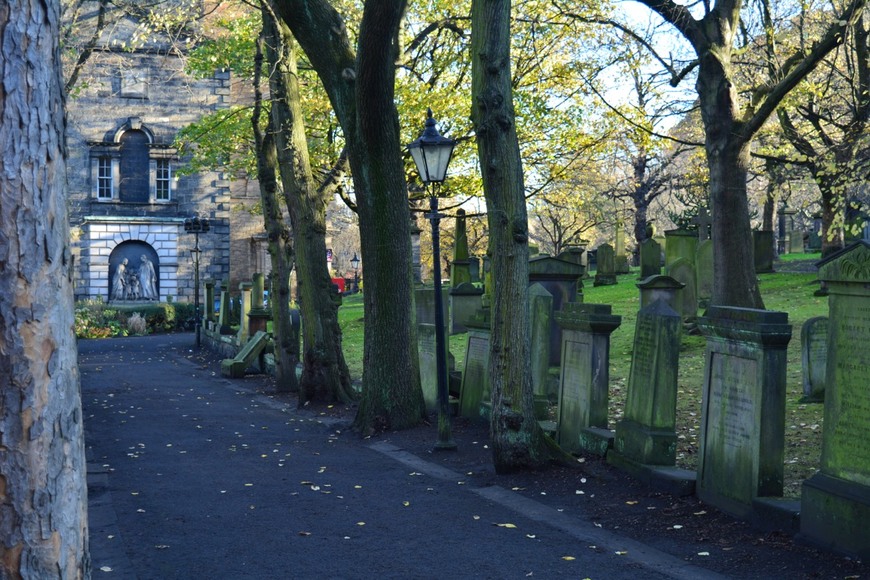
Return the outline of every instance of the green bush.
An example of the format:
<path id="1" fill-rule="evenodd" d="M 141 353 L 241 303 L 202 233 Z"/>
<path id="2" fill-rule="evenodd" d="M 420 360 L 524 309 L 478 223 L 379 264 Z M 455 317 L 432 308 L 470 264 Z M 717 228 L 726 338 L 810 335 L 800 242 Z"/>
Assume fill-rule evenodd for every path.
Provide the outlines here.
<path id="1" fill-rule="evenodd" d="M 158 303 L 143 305 L 115 305 L 109 306 L 100 300 L 88 300 L 77 303 L 75 313 L 75 333 L 78 338 L 105 338 L 129 335 L 129 319 L 136 313 L 144 319 L 147 334 L 194 329 L 195 308 L 192 304 L 182 303 Z"/>

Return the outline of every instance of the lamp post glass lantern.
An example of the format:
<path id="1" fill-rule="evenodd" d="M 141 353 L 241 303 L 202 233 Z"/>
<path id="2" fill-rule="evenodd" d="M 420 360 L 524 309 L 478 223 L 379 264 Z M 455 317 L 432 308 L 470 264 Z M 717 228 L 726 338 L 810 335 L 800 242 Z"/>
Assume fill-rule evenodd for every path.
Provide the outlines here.
<path id="1" fill-rule="evenodd" d="M 425 214 L 432 226 L 434 306 L 438 401 L 438 439 L 435 446 L 435 450 L 456 450 L 456 445 L 452 438 L 449 411 L 449 397 L 447 375 L 446 343 L 441 285 L 440 250 L 439 228 L 442 215 L 438 213 L 438 192 L 441 183 L 445 180 L 448 167 L 456 141 L 442 136 L 438 131 L 432 110 L 428 109 L 424 131 L 417 140 L 407 146 L 418 170 L 420 177 L 430 194 L 430 212 Z"/>
<path id="2" fill-rule="evenodd" d="M 194 268 L 195 274 L 194 287 L 195 327 L 195 345 L 198 349 L 201 345 L 201 323 L 199 293 L 200 278 L 199 275 L 199 256 L 201 251 L 199 247 L 199 233 L 207 233 L 210 229 L 209 219 L 196 217 L 184 219 L 184 229 L 186 233 L 191 233 L 195 235 L 195 246 L 192 252 L 194 259 Z"/>
<path id="3" fill-rule="evenodd" d="M 354 282 L 353 291 L 358 293 L 358 284 L 359 282 L 358 271 L 360 263 L 360 259 L 355 252 L 350 262 L 352 267 L 354 271 Z"/>

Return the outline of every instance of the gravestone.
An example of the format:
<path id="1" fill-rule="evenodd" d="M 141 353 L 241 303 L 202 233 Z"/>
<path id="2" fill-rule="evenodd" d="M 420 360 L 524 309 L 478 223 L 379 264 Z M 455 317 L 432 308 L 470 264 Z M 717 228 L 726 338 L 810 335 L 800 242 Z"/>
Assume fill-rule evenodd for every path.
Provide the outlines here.
<path id="1" fill-rule="evenodd" d="M 548 398 L 547 387 L 547 381 L 550 364 L 550 334 L 553 323 L 553 297 L 541 284 L 535 283 L 529 289 L 529 296 L 531 348 L 531 364 L 533 393 L 536 400 L 536 409 L 543 406 L 545 411 Z M 547 417 L 538 415 L 538 419 L 543 419 Z"/>
<path id="2" fill-rule="evenodd" d="M 646 239 L 640 245 L 640 279 L 646 279 L 652 276 L 661 274 L 661 246 L 653 239 Z"/>
<path id="3" fill-rule="evenodd" d="M 697 292 L 697 296 L 698 304 L 701 309 L 705 309 L 709 304 L 712 297 L 714 272 L 713 255 L 713 242 L 710 238 L 699 243 L 697 247 L 695 263 L 696 268 Z"/>
<path id="4" fill-rule="evenodd" d="M 469 260 L 469 268 L 471 279 L 471 284 L 480 283 L 481 281 L 480 270 L 481 262 L 479 258 L 475 256 L 470 256 L 468 260 Z"/>
<path id="5" fill-rule="evenodd" d="M 419 287 L 414 290 L 416 311 L 416 320 L 417 324 L 435 324 L 435 291 L 433 287 Z M 448 329 L 448 325 L 450 318 L 450 301 L 449 288 L 445 286 L 441 290 L 445 329 Z"/>
<path id="6" fill-rule="evenodd" d="M 813 231 L 808 234 L 807 243 L 807 250 L 810 252 L 819 252 L 822 248 L 822 238 L 818 232 Z"/>
<path id="7" fill-rule="evenodd" d="M 690 222 L 698 226 L 698 240 L 701 242 L 711 239 L 711 234 L 712 218 L 706 206 L 701 206 L 698 213 Z"/>
<path id="8" fill-rule="evenodd" d="M 450 303 L 449 314 L 449 326 L 451 334 L 459 334 L 468 331 L 464 323 L 482 308 L 482 303 L 483 289 L 476 286 L 470 283 L 465 283 L 450 289 L 449 294 Z"/>
<path id="9" fill-rule="evenodd" d="M 683 258 L 679 258 L 672 263 L 669 269 L 669 276 L 683 284 L 685 286 L 679 292 L 677 311 L 682 315 L 684 320 L 691 321 L 697 317 L 698 305 L 696 283 L 696 276 L 694 264 L 690 260 Z"/>
<path id="10" fill-rule="evenodd" d="M 636 284 L 640 291 L 640 309 L 644 309 L 657 300 L 661 300 L 668 304 L 673 310 L 679 310 L 680 306 L 680 292 L 686 285 L 669 276 L 663 275 L 653 275 L 641 281 Z"/>
<path id="11" fill-rule="evenodd" d="M 804 396 L 801 400 L 802 403 L 823 402 L 825 395 L 827 358 L 828 358 L 828 317 L 814 317 L 807 320 L 802 327 L 801 336 L 802 370 L 803 388 Z"/>
<path id="12" fill-rule="evenodd" d="M 251 307 L 248 314 L 249 337 L 260 331 L 266 332 L 268 322 L 271 318 L 272 310 L 265 308 L 264 295 L 264 285 L 265 281 L 264 274 L 260 273 L 256 273 L 252 275 L 251 298 Z"/>
<path id="13" fill-rule="evenodd" d="M 603 244 L 598 247 L 596 254 L 597 268 L 593 284 L 594 286 L 613 285 L 617 283 L 614 258 L 614 249 L 608 244 Z"/>
<path id="14" fill-rule="evenodd" d="M 417 222 L 416 216 L 412 214 L 411 218 L 410 229 L 412 249 L 412 276 L 414 284 L 418 285 L 422 283 L 422 276 L 421 259 L 420 244 L 421 230 Z"/>
<path id="15" fill-rule="evenodd" d="M 489 329 L 489 324 L 476 326 L 473 321 L 468 321 L 468 337 L 465 356 L 465 366 L 462 377 L 459 406 L 459 415 L 468 419 L 481 420 L 481 403 L 490 403 L 489 362 L 491 333 Z"/>
<path id="16" fill-rule="evenodd" d="M 436 347 L 435 324 L 424 323 L 417 325 L 417 339 L 421 384 L 427 412 L 436 412 L 439 408 L 438 398 L 437 361 L 437 352 Z"/>
<path id="17" fill-rule="evenodd" d="M 801 506 L 801 536 L 824 547 L 863 558 L 870 558 L 870 534 L 867 529 L 870 518 L 870 378 L 870 254 L 870 242 L 859 241 L 819 262 L 819 279 L 825 282 L 829 293 L 828 353 L 824 410 L 824 427 L 820 471 L 803 483 Z"/>
<path id="18" fill-rule="evenodd" d="M 466 226 L 465 210 L 459 208 L 457 212 L 455 227 L 455 239 L 453 257 L 450 267 L 450 282 L 452 287 L 456 287 L 463 284 L 472 282 Z"/>
<path id="19" fill-rule="evenodd" d="M 210 326 L 215 320 L 215 289 L 216 281 L 209 279 L 204 282 L 206 291 L 205 292 L 205 313 L 204 322 Z"/>
<path id="20" fill-rule="evenodd" d="M 638 311 L 624 417 L 616 426 L 614 448 L 607 456 L 608 462 L 635 474 L 654 477 L 651 466 L 673 467 L 676 462 L 677 435 L 676 430 L 676 407 L 678 368 L 682 323 L 680 315 L 661 299 Z M 687 473 L 683 479 L 691 481 L 691 476 Z"/>
<path id="21" fill-rule="evenodd" d="M 759 231 L 753 231 L 754 253 L 755 273 L 771 273 L 775 271 L 773 266 L 775 257 L 774 244 L 774 231 L 770 230 L 763 230 Z"/>
<path id="22" fill-rule="evenodd" d="M 610 335 L 621 324 L 621 316 L 611 315 L 611 305 L 574 303 L 565 305 L 555 316 L 556 321 L 562 329 L 562 360 L 559 393 L 559 411 L 557 441 L 564 450 L 570 452 L 587 452 L 604 456 L 612 441 L 612 434 L 607 429 L 609 393 L 609 355 Z"/>
<path id="23" fill-rule="evenodd" d="M 249 331 L 248 316 L 251 310 L 252 302 L 252 293 L 251 295 L 252 286 L 252 282 L 241 282 L 239 285 L 240 297 L 239 330 L 237 334 L 239 344 L 244 345 L 250 336 Z"/>
<path id="24" fill-rule="evenodd" d="M 583 301 L 582 288 L 583 267 L 576 263 L 549 256 L 542 255 L 529 259 L 529 285 L 540 284 L 553 296 L 553 312 L 560 310 L 564 304 Z M 549 362 L 552 367 L 560 365 L 561 345 L 561 337 L 559 327 L 554 323 L 551 327 L 550 333 Z"/>
<path id="25" fill-rule="evenodd" d="M 218 322 L 218 326 L 220 334 L 231 334 L 231 299 L 228 291 L 224 290 L 220 292 L 220 302 Z"/>
<path id="26" fill-rule="evenodd" d="M 614 244 L 614 267 L 616 274 L 626 274 L 630 272 L 628 258 L 625 249 L 625 233 L 622 223 L 618 223 L 615 225 Z"/>
<path id="27" fill-rule="evenodd" d="M 737 517 L 746 519 L 753 514 L 753 503 L 757 498 L 781 497 L 783 488 L 783 456 L 785 423 L 786 355 L 792 332 L 787 313 L 753 309 L 715 306 L 709 308 L 706 316 L 698 319 L 698 326 L 706 338 L 706 348 L 697 487 L 697 495 L 703 500 Z"/>
<path id="28" fill-rule="evenodd" d="M 804 253 L 804 233 L 798 230 L 794 230 L 789 233 L 788 242 L 788 253 Z"/>
<path id="29" fill-rule="evenodd" d="M 665 273 L 670 275 L 670 265 L 680 258 L 684 258 L 690 261 L 694 266 L 694 262 L 698 240 L 697 232 L 676 229 L 678 230 L 670 230 L 665 232 L 666 239 L 665 252 Z"/>

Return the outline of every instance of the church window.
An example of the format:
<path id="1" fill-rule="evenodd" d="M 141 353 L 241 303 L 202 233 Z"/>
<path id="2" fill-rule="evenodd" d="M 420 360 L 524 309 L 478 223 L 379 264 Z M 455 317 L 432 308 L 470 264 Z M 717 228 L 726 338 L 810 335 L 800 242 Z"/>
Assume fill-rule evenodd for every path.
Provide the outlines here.
<path id="1" fill-rule="evenodd" d="M 111 199 L 113 196 L 113 187 L 112 164 L 111 157 L 98 157 L 97 197 L 100 199 Z"/>
<path id="2" fill-rule="evenodd" d="M 169 201 L 171 198 L 171 174 L 170 159 L 156 159 L 156 201 Z"/>

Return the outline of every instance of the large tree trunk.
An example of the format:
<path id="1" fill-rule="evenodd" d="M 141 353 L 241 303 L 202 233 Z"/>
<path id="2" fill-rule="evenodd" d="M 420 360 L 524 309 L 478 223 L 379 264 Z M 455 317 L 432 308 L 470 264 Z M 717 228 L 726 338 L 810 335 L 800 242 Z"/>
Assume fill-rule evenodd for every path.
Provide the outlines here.
<path id="1" fill-rule="evenodd" d="M 491 436 L 495 469 L 499 473 L 542 466 L 548 458 L 543 433 L 535 420 L 531 379 L 528 298 L 528 227 L 522 170 L 512 100 L 510 65 L 510 0 L 472 0 L 472 119 L 476 135 L 489 223 L 489 250 L 493 283 L 492 326 L 489 377 L 492 395 Z"/>
<path id="2" fill-rule="evenodd" d="M 22 2 L 13 0 L 0 6 L 0 60 L 4 63 L 0 88 L 0 148 L 3 152 L 3 169 L 0 173 L 0 316 L 0 532 L 0 578 L 83 578 L 90 574 L 87 551 L 86 474 L 76 343 L 73 331 L 73 302 L 67 209 L 64 191 L 64 107 L 61 89 L 57 2 Z"/>
<path id="3" fill-rule="evenodd" d="M 393 99 L 396 57 L 398 48 L 397 34 L 405 2 L 367 2 L 359 39 L 359 55 L 355 58 L 342 17 L 324 0 L 275 0 L 275 5 L 317 72 L 341 125 L 347 145 L 360 223 L 361 251 L 366 270 L 364 305 L 365 320 L 363 395 L 354 425 L 364 433 L 376 428 L 400 429 L 418 424 L 424 411 L 413 319 L 410 225 L 406 186 L 399 139 L 398 118 Z"/>
<path id="4" fill-rule="evenodd" d="M 300 97 L 294 41 L 285 23 L 276 21 L 271 12 L 264 9 L 263 20 L 270 74 L 273 125 L 276 129 L 279 162 L 285 197 L 293 228 L 297 252 L 296 268 L 303 324 L 303 368 L 299 396 L 299 406 L 311 401 L 328 402 L 350 402 L 354 399 L 349 372 L 342 349 L 342 337 L 338 319 L 338 298 L 333 289 L 326 261 L 326 195 L 331 189 L 317 190 L 311 170 Z"/>
<path id="5" fill-rule="evenodd" d="M 714 244 L 714 276 L 712 304 L 752 308 L 764 308 L 754 268 L 753 236 L 750 223 L 747 193 L 747 181 L 751 135 L 746 136 L 740 129 L 738 96 L 731 78 L 730 50 L 715 50 L 710 49 L 700 60 L 697 88 L 705 131 L 705 147 L 710 178 L 710 202 L 713 220 L 712 237 Z M 727 36 L 717 42 L 730 48 L 731 39 Z"/>

